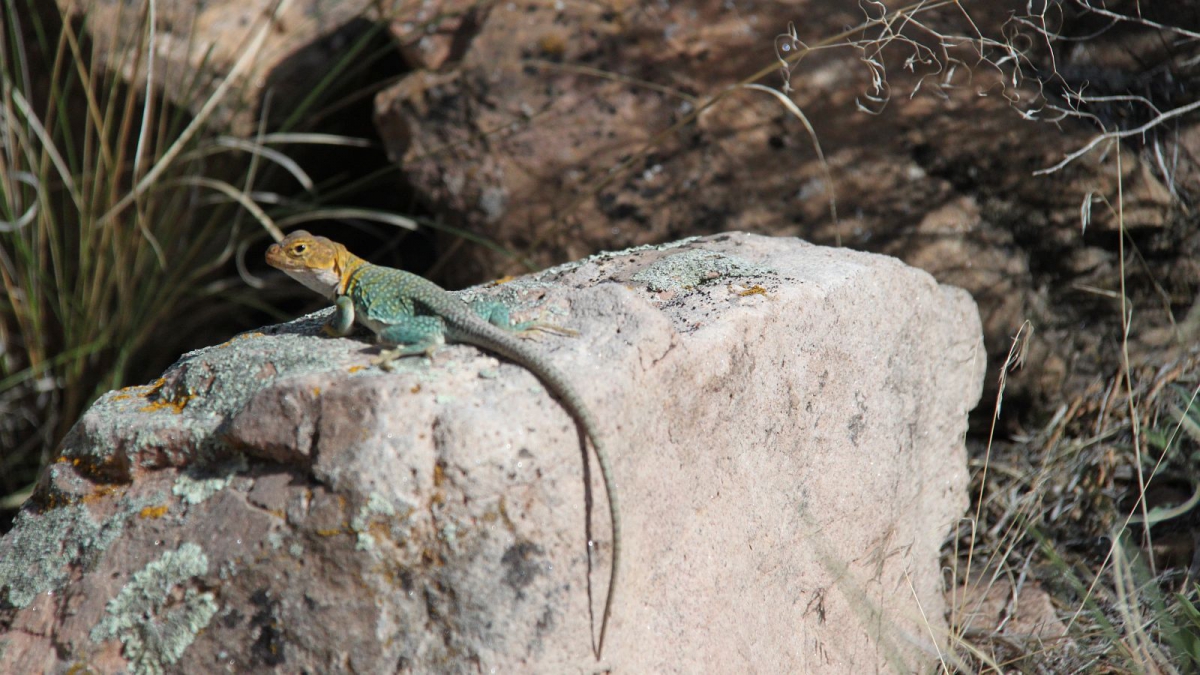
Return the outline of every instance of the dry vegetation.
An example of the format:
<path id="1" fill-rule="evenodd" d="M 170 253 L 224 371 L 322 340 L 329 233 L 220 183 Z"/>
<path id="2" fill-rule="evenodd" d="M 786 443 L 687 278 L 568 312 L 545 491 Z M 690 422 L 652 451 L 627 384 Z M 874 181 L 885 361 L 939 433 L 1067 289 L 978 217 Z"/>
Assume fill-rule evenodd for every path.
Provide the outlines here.
<path id="1" fill-rule="evenodd" d="M 390 218 L 363 211 L 319 212 L 312 180 L 278 148 L 302 142 L 356 143 L 275 128 L 249 141 L 235 140 L 163 103 L 150 82 L 138 90 L 95 68 L 86 35 L 28 0 L 7 3 L 0 47 L 0 272 L 6 299 L 0 309 L 0 507 L 16 506 L 66 430 L 96 394 L 162 368 L 161 358 L 137 370 L 150 346 L 173 359 L 197 333 L 213 342 L 263 317 L 253 313 L 213 326 L 213 315 L 255 303 L 233 264 L 250 246 L 290 224 L 317 217 Z M 972 442 L 973 506 L 944 551 L 952 635 L 939 663 L 945 672 L 1195 672 L 1200 666 L 1200 611 L 1196 609 L 1200 542 L 1193 506 L 1199 496 L 1200 413 L 1196 339 L 1200 313 L 1188 299 L 1164 291 L 1171 266 L 1157 268 L 1124 230 L 1124 194 L 1119 179 L 1115 194 L 1081 194 L 1078 225 L 1081 237 L 1099 209 L 1118 224 L 1113 243 L 1119 271 L 1116 286 L 1089 290 L 1108 299 L 1110 311 L 1072 328 L 1101 334 L 1112 343 L 1084 377 L 1018 411 L 1005 408 L 1003 381 Z M 971 3 L 921 2 L 901 9 L 863 1 L 864 23 L 808 44 L 794 27 L 776 41 L 778 60 L 738 85 L 770 93 L 800 121 L 820 156 L 820 139 L 787 94 L 803 84 L 805 58 L 818 49 L 855 49 L 872 85 L 858 98 L 861 111 L 877 116 L 900 98 L 977 87 L 1007 99 L 1012 115 L 1056 129 L 1087 124 L 1091 138 L 1029 180 L 1043 179 L 1089 158 L 1117 165 L 1138 156 L 1170 191 L 1181 242 L 1194 230 L 1196 160 L 1184 134 L 1200 106 L 1200 37 L 1188 12 L 1159 17 L 1137 2 L 1111 3 L 1073 1 L 1033 3 L 989 33 L 972 16 Z M 1063 52 L 1113 39 L 1131 58 L 1087 75 L 1058 68 Z M 1032 326 L 1025 326 L 996 377 L 1019 377 Z M 725 100 L 731 89 L 694 101 L 694 110 L 658 136 L 670 135 Z M 296 195 L 256 190 L 268 173 L 293 177 Z M 782 74 L 778 88 L 754 83 L 770 70 Z M 144 10 L 142 40 L 154 39 Z M 837 218 L 837 199 L 829 194 L 829 216 Z M 610 173 L 640 165 L 640 155 Z"/>

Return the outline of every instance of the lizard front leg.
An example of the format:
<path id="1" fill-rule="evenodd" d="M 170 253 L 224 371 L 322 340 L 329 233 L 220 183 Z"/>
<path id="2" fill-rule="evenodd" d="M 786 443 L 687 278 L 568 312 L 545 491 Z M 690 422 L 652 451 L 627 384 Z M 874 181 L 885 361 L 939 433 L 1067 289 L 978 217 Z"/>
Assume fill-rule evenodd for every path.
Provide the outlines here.
<path id="1" fill-rule="evenodd" d="M 445 326 L 441 317 L 421 315 L 423 316 L 408 316 L 401 321 L 387 326 L 378 331 L 378 338 L 381 344 L 396 345 L 395 349 L 383 351 L 372 363 L 386 370 L 391 370 L 394 360 L 408 356 L 421 354 L 428 355 L 445 343 Z"/>
<path id="2" fill-rule="evenodd" d="M 353 301 L 347 295 L 340 295 L 335 302 L 335 312 L 328 323 L 323 326 L 323 331 L 328 335 L 336 337 L 344 337 L 350 334 L 355 318 L 355 311 Z"/>

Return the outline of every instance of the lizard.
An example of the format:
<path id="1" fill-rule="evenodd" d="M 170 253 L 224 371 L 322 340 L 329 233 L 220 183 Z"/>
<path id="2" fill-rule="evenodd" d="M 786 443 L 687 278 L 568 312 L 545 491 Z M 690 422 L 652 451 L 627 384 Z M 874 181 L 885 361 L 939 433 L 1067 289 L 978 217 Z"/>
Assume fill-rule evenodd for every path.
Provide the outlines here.
<path id="1" fill-rule="evenodd" d="M 329 335 L 343 337 L 350 334 L 356 321 L 374 332 L 379 342 L 396 348 L 383 351 L 374 363 L 388 370 L 395 359 L 422 354 L 428 356 L 445 343 L 466 343 L 490 351 L 529 370 L 556 396 L 590 441 L 605 486 L 612 532 L 612 550 L 608 588 L 597 641 L 593 641 L 593 654 L 600 660 L 615 593 L 621 550 L 621 535 L 618 501 L 609 458 L 597 430 L 597 423 L 578 392 L 559 369 L 515 336 L 538 330 L 568 332 L 560 328 L 535 321 L 512 323 L 507 305 L 496 301 L 470 303 L 419 275 L 367 262 L 336 241 L 298 229 L 268 248 L 266 262 L 312 290 L 335 302 L 335 313 L 323 329 Z"/>

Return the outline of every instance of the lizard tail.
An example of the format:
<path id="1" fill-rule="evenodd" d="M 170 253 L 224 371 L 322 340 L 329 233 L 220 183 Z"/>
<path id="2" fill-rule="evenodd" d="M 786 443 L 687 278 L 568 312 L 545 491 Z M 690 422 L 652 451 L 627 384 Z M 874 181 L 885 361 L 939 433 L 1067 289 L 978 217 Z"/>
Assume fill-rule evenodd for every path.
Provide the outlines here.
<path id="1" fill-rule="evenodd" d="M 621 550 L 621 523 L 618 514 L 618 499 L 616 495 L 612 473 L 607 454 L 594 436 L 589 430 L 589 436 L 592 440 L 594 450 L 606 490 L 606 494 L 609 505 L 612 535 L 612 552 L 609 581 L 595 654 L 597 661 L 601 659 L 605 638 L 607 626 L 613 603 L 616 586 Z"/>
<path id="2" fill-rule="evenodd" d="M 560 402 L 583 429 L 591 444 L 603 481 L 608 502 L 612 535 L 612 551 L 609 581 L 601 622 L 598 641 L 594 643 L 594 655 L 598 661 L 601 657 L 608 624 L 614 600 L 621 554 L 621 527 L 615 481 L 608 454 L 600 441 L 595 420 L 576 391 L 557 368 L 548 361 L 527 349 L 517 338 L 492 330 L 492 326 L 484 324 L 476 331 L 464 330 L 458 339 L 488 349 L 521 366 L 533 373 Z M 477 325 L 473 316 L 467 325 Z M 589 541 L 588 554 L 591 560 L 591 547 Z"/>

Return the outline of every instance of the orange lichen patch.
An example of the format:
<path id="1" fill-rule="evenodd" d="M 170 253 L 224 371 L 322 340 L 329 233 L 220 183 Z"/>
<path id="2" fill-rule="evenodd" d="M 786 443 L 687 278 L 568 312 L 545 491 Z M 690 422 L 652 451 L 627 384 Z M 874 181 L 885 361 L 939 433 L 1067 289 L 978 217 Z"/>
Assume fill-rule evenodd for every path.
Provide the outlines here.
<path id="1" fill-rule="evenodd" d="M 156 412 L 162 410 L 170 410 L 179 415 L 194 396 L 183 396 L 174 400 L 161 400 L 153 402 L 139 409 L 140 412 Z"/>
<path id="2" fill-rule="evenodd" d="M 355 373 L 365 369 L 368 367 L 361 365 L 354 365 L 356 366 L 351 366 L 348 370 L 349 373 Z"/>
<path id="3" fill-rule="evenodd" d="M 155 397 L 158 399 L 139 409 L 140 412 L 154 412 L 165 409 L 171 410 L 178 414 L 182 411 L 194 396 L 190 395 L 179 396 L 173 399 L 165 399 L 162 395 L 163 389 L 166 383 L 165 378 L 160 378 L 149 385 L 149 390 L 141 395 L 146 398 Z"/>
<path id="4" fill-rule="evenodd" d="M 114 495 L 119 496 L 126 492 L 122 486 L 110 484 L 101 484 L 93 489 L 90 493 L 84 495 L 56 493 L 37 493 L 31 498 L 31 502 L 38 506 L 42 512 L 73 505 L 94 503 Z"/>
<path id="5" fill-rule="evenodd" d="M 415 394 L 419 393 L 421 390 L 421 386 L 418 382 L 418 384 L 416 384 L 410 389 L 410 393 Z"/>
<path id="6" fill-rule="evenodd" d="M 134 385 L 122 388 L 116 391 L 111 400 L 116 401 L 127 400 L 136 397 L 146 397 L 154 393 L 164 384 L 164 378 L 160 378 L 153 383 L 146 385 Z"/>
<path id="7" fill-rule="evenodd" d="M 348 528 L 341 528 L 321 529 L 315 531 L 315 535 L 323 537 L 331 537 L 349 533 Z"/>
<path id="8" fill-rule="evenodd" d="M 367 532 L 378 540 L 394 541 L 392 537 L 391 530 L 387 523 L 380 521 L 373 521 L 368 525 Z"/>
<path id="9" fill-rule="evenodd" d="M 321 388 L 319 387 L 312 387 L 312 392 L 314 396 L 320 396 L 321 394 Z"/>
<path id="10" fill-rule="evenodd" d="M 143 391 L 136 392 L 138 396 L 144 398 L 155 398 L 158 399 L 139 409 L 140 412 L 154 412 L 165 409 L 173 410 L 176 414 L 181 413 L 183 409 L 194 396 L 190 395 L 180 396 L 170 400 L 163 398 L 163 390 L 166 384 L 165 378 L 159 378 L 151 384 L 140 387 Z"/>
<path id="11" fill-rule="evenodd" d="M 517 278 L 511 275 L 507 275 L 498 279 L 490 283 L 491 286 L 496 286 L 508 283 Z"/>
<path id="12" fill-rule="evenodd" d="M 102 484 L 94 488 L 90 494 L 85 495 L 77 501 L 85 504 L 94 503 L 112 497 L 121 495 L 126 491 L 121 487 L 109 484 Z"/>
<path id="13" fill-rule="evenodd" d="M 83 474 L 94 479 L 106 477 L 110 478 L 116 475 L 122 475 L 122 463 L 118 457 L 111 457 L 103 461 L 93 457 L 69 457 L 64 455 L 59 457 L 55 462 L 63 464 L 69 463 Z"/>
<path id="14" fill-rule="evenodd" d="M 741 297 L 745 297 L 753 295 L 766 295 L 767 292 L 765 288 L 760 285 L 755 285 L 740 291 L 737 291 L 737 295 Z"/>
<path id="15" fill-rule="evenodd" d="M 120 494 L 124 492 L 124 488 L 116 485 L 108 484 L 103 484 L 98 486 L 84 499 L 93 501 L 101 498 Z"/>
<path id="16" fill-rule="evenodd" d="M 218 348 L 224 348 L 229 346 L 238 341 L 258 337 L 262 337 L 266 334 L 259 332 L 252 332 L 254 333 L 249 333 L 238 335 L 216 346 Z"/>
<path id="17" fill-rule="evenodd" d="M 145 507 L 139 512 L 139 516 L 144 519 L 156 519 L 160 518 L 166 514 L 169 507 L 166 503 L 159 506 L 149 506 Z"/>

